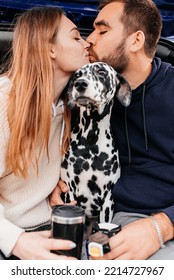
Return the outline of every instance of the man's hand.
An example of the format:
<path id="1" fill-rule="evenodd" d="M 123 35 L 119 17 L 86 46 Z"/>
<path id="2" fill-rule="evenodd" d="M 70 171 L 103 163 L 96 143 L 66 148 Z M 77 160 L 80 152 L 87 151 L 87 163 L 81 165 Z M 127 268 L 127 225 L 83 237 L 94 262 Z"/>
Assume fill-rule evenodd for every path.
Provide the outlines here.
<path id="1" fill-rule="evenodd" d="M 110 243 L 111 251 L 103 256 L 96 259 L 104 259 L 111 260 L 115 259 L 120 260 L 145 260 L 156 252 L 160 249 L 160 244 L 158 235 L 153 223 L 150 218 L 145 218 L 138 220 L 127 225 L 123 227 L 123 229 L 116 235 L 110 238 Z M 169 218 L 163 213 L 160 213 L 154 216 L 157 221 L 161 230 L 164 242 L 173 238 L 173 225 Z M 95 259 L 97 258 L 93 258 L 91 259 Z"/>
<path id="2" fill-rule="evenodd" d="M 68 191 L 68 186 L 61 180 L 60 179 L 57 185 L 53 191 L 50 195 L 49 198 L 49 202 L 51 207 L 55 205 L 61 204 L 65 204 L 64 203 L 61 197 L 62 192 L 65 193 Z M 72 201 L 68 204 L 75 205 L 77 202 L 75 200 L 73 201 Z"/>

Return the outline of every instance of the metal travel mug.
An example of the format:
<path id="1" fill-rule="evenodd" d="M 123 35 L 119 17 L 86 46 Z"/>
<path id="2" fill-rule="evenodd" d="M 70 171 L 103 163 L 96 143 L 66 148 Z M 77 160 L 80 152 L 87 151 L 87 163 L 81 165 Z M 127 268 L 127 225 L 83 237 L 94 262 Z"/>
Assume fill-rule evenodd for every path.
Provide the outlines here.
<path id="1" fill-rule="evenodd" d="M 56 205 L 52 207 L 51 226 L 51 234 L 53 238 L 60 239 L 64 239 L 73 241 L 76 245 L 76 247 L 72 249 L 68 250 L 58 250 L 52 251 L 55 253 L 61 255 L 73 256 L 77 258 L 78 260 L 79 258 L 80 260 L 82 247 L 84 230 L 85 216 L 84 210 L 81 207 L 73 205 Z"/>

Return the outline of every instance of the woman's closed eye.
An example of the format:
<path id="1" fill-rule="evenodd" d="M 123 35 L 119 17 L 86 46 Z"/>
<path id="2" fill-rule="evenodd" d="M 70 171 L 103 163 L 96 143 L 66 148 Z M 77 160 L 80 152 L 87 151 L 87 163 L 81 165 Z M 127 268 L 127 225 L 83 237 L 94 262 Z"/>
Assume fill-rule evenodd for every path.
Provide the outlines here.
<path id="1" fill-rule="evenodd" d="M 79 41 L 83 38 L 79 37 L 76 37 L 74 39 L 77 41 Z"/>

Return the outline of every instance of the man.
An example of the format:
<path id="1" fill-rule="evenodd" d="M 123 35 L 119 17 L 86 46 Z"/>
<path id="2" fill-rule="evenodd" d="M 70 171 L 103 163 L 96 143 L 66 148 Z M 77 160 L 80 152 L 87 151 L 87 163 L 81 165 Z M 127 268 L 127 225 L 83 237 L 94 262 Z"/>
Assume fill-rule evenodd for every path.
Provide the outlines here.
<path id="1" fill-rule="evenodd" d="M 112 66 L 127 79 L 132 89 L 132 100 L 130 106 L 126 109 L 116 101 L 113 109 L 112 120 L 112 128 L 119 152 L 121 165 L 121 176 L 113 190 L 115 201 L 115 214 L 113 222 L 123 226 L 122 231 L 110 239 L 111 252 L 104 255 L 102 259 L 174 259 L 174 135 L 174 112 L 173 108 L 174 100 L 174 68 L 154 57 L 162 26 L 160 14 L 154 3 L 150 0 L 102 0 L 100 4 L 100 11 L 94 23 L 94 30 L 87 39 L 89 44 L 90 62 L 101 61 L 106 62 Z M 61 182 L 63 191 L 68 189 Z"/>
<path id="2" fill-rule="evenodd" d="M 115 101 L 112 117 L 112 128 L 119 152 L 122 172 L 120 178 L 114 187 L 113 192 L 115 200 L 115 216 L 113 222 L 124 226 L 121 232 L 110 239 L 111 252 L 102 257 L 106 259 L 174 259 L 174 205 L 174 112 L 173 108 L 174 100 L 173 94 L 174 88 L 174 69 L 168 64 L 162 63 L 160 59 L 154 58 L 158 40 L 161 32 L 161 20 L 159 12 L 152 0 L 118 0 L 114 1 L 104 0 L 100 4 L 100 11 L 94 23 L 94 30 L 86 40 L 90 45 L 90 62 L 103 61 L 112 66 L 127 79 L 132 89 L 132 101 L 130 106 L 126 109 Z"/>

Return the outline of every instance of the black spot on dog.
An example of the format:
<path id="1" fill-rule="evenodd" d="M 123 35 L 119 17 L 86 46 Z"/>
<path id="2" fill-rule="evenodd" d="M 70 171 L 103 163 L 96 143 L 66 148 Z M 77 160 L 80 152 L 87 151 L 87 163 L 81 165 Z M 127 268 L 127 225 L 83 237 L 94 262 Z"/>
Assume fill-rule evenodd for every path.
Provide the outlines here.
<path id="1" fill-rule="evenodd" d="M 96 193 L 100 195 L 101 195 L 101 190 L 98 186 L 96 182 L 97 181 L 91 180 L 89 180 L 87 185 L 90 190 L 92 194 L 93 195 L 97 194 Z"/>
<path id="2" fill-rule="evenodd" d="M 98 155 L 100 156 L 94 156 L 92 165 L 91 166 L 93 170 L 102 170 L 103 172 L 103 168 L 105 160 L 108 158 L 108 154 L 104 152 L 102 152 Z"/>
<path id="3" fill-rule="evenodd" d="M 78 185 L 80 181 L 78 176 L 75 176 L 74 179 L 76 185 Z"/>

